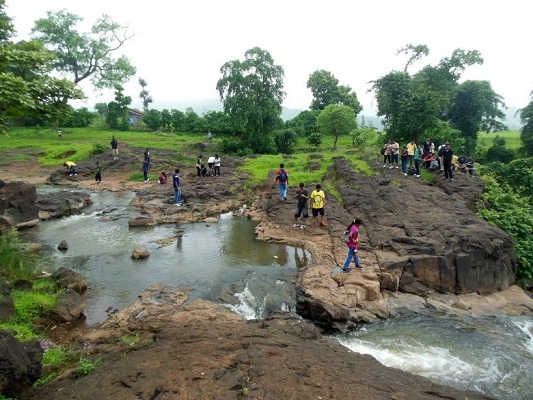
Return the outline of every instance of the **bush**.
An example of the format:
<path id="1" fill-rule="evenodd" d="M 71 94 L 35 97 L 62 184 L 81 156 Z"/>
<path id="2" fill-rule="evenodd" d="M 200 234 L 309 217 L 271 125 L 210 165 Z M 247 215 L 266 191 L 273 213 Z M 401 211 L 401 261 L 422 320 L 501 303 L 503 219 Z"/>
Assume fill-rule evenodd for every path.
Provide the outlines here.
<path id="1" fill-rule="evenodd" d="M 484 175 L 482 178 L 485 184 L 485 192 L 482 196 L 478 205 L 478 209 L 477 214 L 492 224 L 497 226 L 514 238 L 515 242 L 515 248 L 517 255 L 517 279 L 533 279 L 533 259 L 530 254 L 533 254 L 533 209 L 528 201 L 524 201 L 523 197 L 515 193 L 511 187 L 505 184 L 499 184 L 491 175 Z M 486 207 L 487 202 L 491 207 Z"/>
<path id="2" fill-rule="evenodd" d="M 107 146 L 100 143 L 94 143 L 91 152 L 90 150 L 90 155 L 91 157 L 99 154 L 105 153 L 108 149 L 108 147 Z"/>

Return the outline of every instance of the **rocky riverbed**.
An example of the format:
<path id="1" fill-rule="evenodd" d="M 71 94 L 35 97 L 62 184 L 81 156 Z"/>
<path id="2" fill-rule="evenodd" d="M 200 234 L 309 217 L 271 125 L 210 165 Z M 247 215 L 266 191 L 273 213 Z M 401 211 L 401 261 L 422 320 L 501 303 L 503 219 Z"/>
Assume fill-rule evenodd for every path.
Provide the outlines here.
<path id="1" fill-rule="evenodd" d="M 67 372 L 57 381 L 25 394 L 25 398 L 52 399 L 116 398 L 166 399 L 240 398 L 289 399 L 357 397 L 363 399 L 390 398 L 484 398 L 471 393 L 466 394 L 381 365 L 373 358 L 352 353 L 331 339 L 322 337 L 319 329 L 347 329 L 378 319 L 433 312 L 493 315 L 504 313 L 533 315 L 533 300 L 514 284 L 515 255 L 510 238 L 503 232 L 474 216 L 473 206 L 482 189 L 480 180 L 464 175 L 449 183 L 437 174 L 431 184 L 376 165 L 372 176 L 357 174 L 349 160 L 337 158 L 329 174 L 331 183 L 344 200 L 341 204 L 327 191 L 327 227 L 292 229 L 295 201 L 279 202 L 273 176 L 274 169 L 265 172 L 265 182 L 248 195 L 243 189 L 247 176 L 237 170 L 240 160 L 223 160 L 222 177 L 196 178 L 193 166 L 174 164 L 172 151 L 153 151 L 157 169 L 182 169 L 184 207 L 172 207 L 172 185 L 128 181 L 132 169 L 141 165 L 136 151 L 125 148 L 118 161 L 105 154 L 80 163 L 78 177 L 69 177 L 59 168 L 41 176 L 49 183 L 93 190 L 132 190 L 136 192 L 130 220 L 131 225 L 199 221 L 248 204 L 245 215 L 260 222 L 255 231 L 260 239 L 301 246 L 313 253 L 313 264 L 299 271 L 297 286 L 299 314 L 315 324 L 284 314 L 276 314 L 264 321 L 246 321 L 213 303 L 188 301 L 184 290 L 162 287 L 151 288 L 138 302 L 114 315 L 101 328 L 75 333 L 59 327 L 54 338 L 59 342 L 69 342 L 90 359 L 102 358 L 102 365 L 87 376 L 75 380 Z M 364 270 L 340 275 L 334 267 L 344 261 L 346 250 L 338 239 L 353 215 L 364 220 L 360 255 Z M 97 159 L 104 163 L 104 181 L 98 186 L 93 179 L 93 166 Z M 125 337 L 137 338 L 133 344 L 120 341 Z M 309 156 L 310 167 L 321 159 Z"/>

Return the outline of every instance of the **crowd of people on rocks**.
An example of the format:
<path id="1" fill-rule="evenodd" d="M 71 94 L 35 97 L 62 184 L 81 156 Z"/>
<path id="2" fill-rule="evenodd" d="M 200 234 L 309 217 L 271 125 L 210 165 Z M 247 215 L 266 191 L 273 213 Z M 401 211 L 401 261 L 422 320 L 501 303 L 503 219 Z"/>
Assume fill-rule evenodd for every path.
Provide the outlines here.
<path id="1" fill-rule="evenodd" d="M 196 160 L 195 166 L 196 170 L 196 176 L 200 178 L 208 176 L 216 177 L 220 177 L 221 160 L 219 154 L 209 157 L 207 162 L 208 166 L 206 167 L 203 161 L 203 155 L 199 155 Z M 141 169 L 143 173 L 144 183 L 150 182 L 149 173 L 152 165 L 151 158 L 150 149 L 147 147 L 143 153 L 143 159 Z M 177 167 L 171 177 L 175 194 L 174 201 L 174 205 L 181 206 L 181 192 L 179 170 Z M 97 161 L 96 164 L 94 176 L 96 184 L 100 184 L 102 181 L 104 167 L 100 161 Z M 114 160 L 119 160 L 119 141 L 113 136 L 110 143 L 111 147 L 111 154 Z M 67 161 L 62 164 L 66 169 L 67 174 L 71 177 L 77 176 L 77 165 L 72 161 Z M 158 184 L 168 184 L 169 178 L 165 171 L 161 171 L 158 180 Z M 208 140 L 212 141 L 212 134 L 208 131 Z"/>
<path id="2" fill-rule="evenodd" d="M 447 141 L 439 146 L 436 152 L 435 145 L 430 137 L 422 144 L 413 140 L 402 147 L 394 140 L 390 140 L 383 145 L 381 149 L 381 154 L 383 157 L 383 168 L 398 169 L 400 164 L 402 175 L 412 175 L 416 177 L 420 177 L 420 170 L 421 166 L 427 170 L 440 172 L 444 171 L 446 180 L 453 181 L 453 171 L 465 172 L 472 176 L 475 170 L 472 158 L 468 156 L 457 156 L 453 151 L 449 142 Z"/>

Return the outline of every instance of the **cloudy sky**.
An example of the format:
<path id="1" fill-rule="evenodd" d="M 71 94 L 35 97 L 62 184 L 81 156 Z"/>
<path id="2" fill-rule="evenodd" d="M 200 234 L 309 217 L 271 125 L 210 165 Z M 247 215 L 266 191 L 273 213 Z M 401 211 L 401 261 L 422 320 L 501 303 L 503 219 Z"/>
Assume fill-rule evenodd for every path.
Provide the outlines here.
<path id="1" fill-rule="evenodd" d="M 395 53 L 408 43 L 428 45 L 431 55 L 416 64 L 411 72 L 425 65 L 438 63 L 441 58 L 450 56 L 454 49 L 479 50 L 484 58 L 484 65 L 470 67 L 462 79 L 490 80 L 494 90 L 504 98 L 507 105 L 521 108 L 528 104 L 533 85 L 533 66 L 530 47 L 533 0 L 225 0 L 155 0 L 139 2 L 118 0 L 6 0 L 6 12 L 13 20 L 19 39 L 27 38 L 35 20 L 46 17 L 46 12 L 65 9 L 84 18 L 85 26 L 79 28 L 85 31 L 104 13 L 121 24 L 128 25 L 136 36 L 124 46 L 124 53 L 137 68 L 137 77 L 125 85 L 126 93 L 138 102 L 139 76 L 148 82 L 147 89 L 156 102 L 212 99 L 217 98 L 216 83 L 221 76 L 220 68 L 226 61 L 244 58 L 245 51 L 256 46 L 268 51 L 285 72 L 285 107 L 307 109 L 311 101 L 311 93 L 305 86 L 309 75 L 318 68 L 330 71 L 342 84 L 352 86 L 366 110 L 375 106 L 368 82 L 394 70 L 402 70 L 407 58 Z M 84 86 L 90 108 L 98 101 L 111 101 L 112 95 L 97 97 L 90 88 Z"/>

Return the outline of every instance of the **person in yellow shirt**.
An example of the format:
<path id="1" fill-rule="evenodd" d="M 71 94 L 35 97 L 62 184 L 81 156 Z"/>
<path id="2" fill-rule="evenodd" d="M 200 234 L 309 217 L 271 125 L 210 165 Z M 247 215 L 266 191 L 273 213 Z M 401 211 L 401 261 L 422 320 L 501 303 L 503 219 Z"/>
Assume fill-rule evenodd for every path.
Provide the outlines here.
<path id="1" fill-rule="evenodd" d="M 407 151 L 409 166 L 413 166 L 414 156 L 417 145 L 415 141 L 413 139 L 411 142 L 407 144 Z"/>
<path id="2" fill-rule="evenodd" d="M 316 184 L 316 189 L 312 192 L 310 196 L 312 208 L 312 213 L 313 219 L 311 227 L 317 227 L 318 217 L 320 214 L 320 226 L 326 226 L 325 219 L 325 213 L 326 197 L 324 191 L 322 191 L 320 184 Z"/>
<path id="3" fill-rule="evenodd" d="M 70 176 L 77 175 L 77 167 L 75 163 L 70 161 L 67 161 L 62 165 L 66 167 L 67 171 L 66 171 Z"/>

